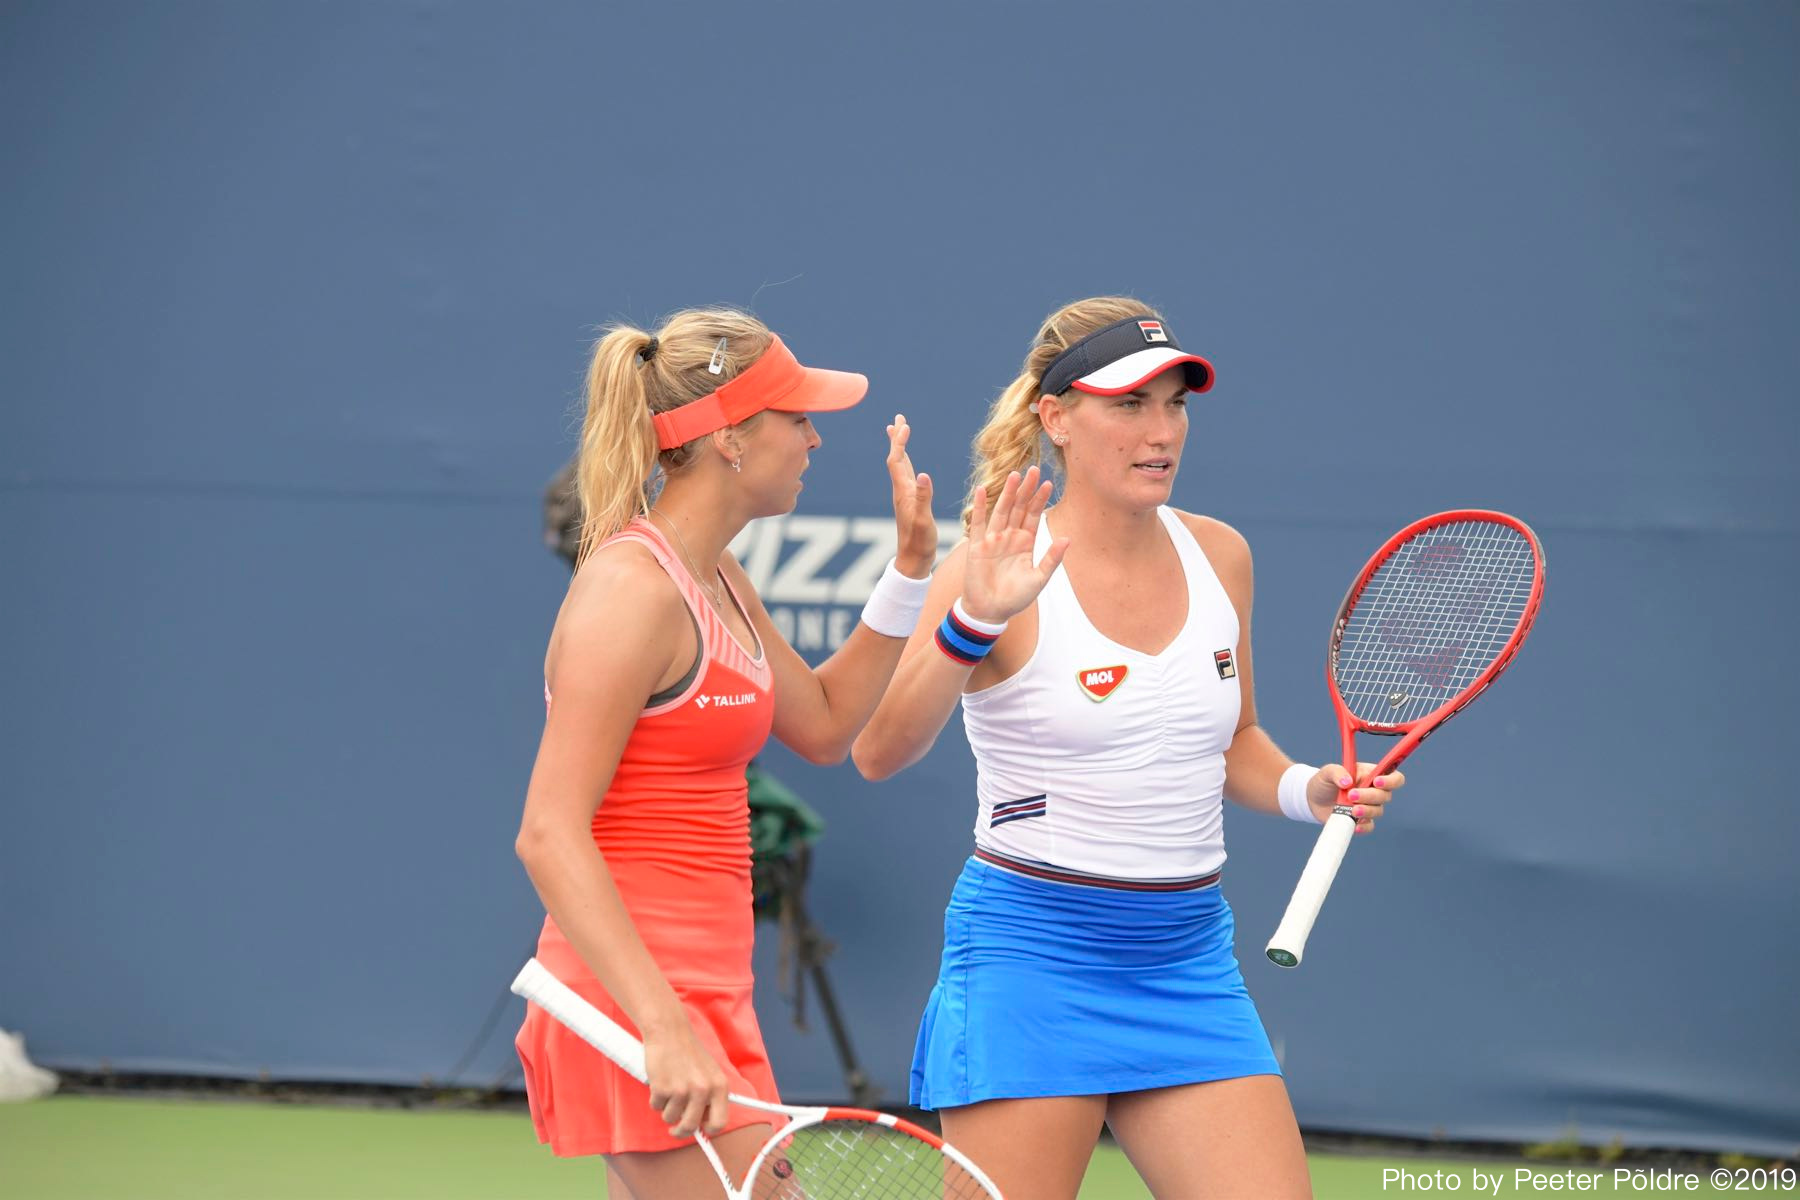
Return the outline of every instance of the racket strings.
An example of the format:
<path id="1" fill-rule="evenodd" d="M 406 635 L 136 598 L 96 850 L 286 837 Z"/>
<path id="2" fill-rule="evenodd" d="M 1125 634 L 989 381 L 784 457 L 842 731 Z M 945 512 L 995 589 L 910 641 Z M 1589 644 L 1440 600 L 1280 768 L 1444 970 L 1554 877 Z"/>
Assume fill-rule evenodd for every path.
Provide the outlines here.
<path id="1" fill-rule="evenodd" d="M 1489 520 L 1463 520 L 1429 528 L 1402 543 L 1381 563 L 1353 601 L 1332 656 L 1333 679 L 1347 707 L 1357 719 L 1374 724 L 1396 725 L 1422 719 L 1465 690 L 1503 653 L 1527 614 L 1539 564 L 1530 540 L 1513 526 Z"/>
<path id="2" fill-rule="evenodd" d="M 906 1133 L 861 1120 L 828 1120 L 799 1130 L 764 1159 L 749 1193 L 753 1200 L 992 1200 L 992 1192 L 940 1149 Z"/>

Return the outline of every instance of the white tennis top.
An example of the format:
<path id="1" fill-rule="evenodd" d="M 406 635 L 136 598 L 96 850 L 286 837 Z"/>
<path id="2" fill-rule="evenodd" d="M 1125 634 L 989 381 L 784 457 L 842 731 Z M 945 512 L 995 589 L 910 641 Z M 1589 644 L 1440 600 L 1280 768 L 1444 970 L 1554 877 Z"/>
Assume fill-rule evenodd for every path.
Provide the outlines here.
<path id="1" fill-rule="evenodd" d="M 1183 564 L 1188 596 L 1187 620 L 1175 640 L 1156 656 L 1129 649 L 1104 636 L 1088 621 L 1065 571 L 1058 571 L 1037 598 L 1038 643 L 1022 670 L 1000 683 L 963 697 L 964 725 L 978 768 L 977 847 L 1082 874 L 1135 881 L 1188 879 L 1217 871 L 1226 859 L 1222 823 L 1224 760 L 1240 715 L 1240 694 L 1234 666 L 1239 624 L 1232 604 L 1195 538 L 1172 510 L 1162 506 L 1158 514 Z M 1035 554 L 1041 557 L 1051 541 L 1046 522 L 1039 527 Z"/>

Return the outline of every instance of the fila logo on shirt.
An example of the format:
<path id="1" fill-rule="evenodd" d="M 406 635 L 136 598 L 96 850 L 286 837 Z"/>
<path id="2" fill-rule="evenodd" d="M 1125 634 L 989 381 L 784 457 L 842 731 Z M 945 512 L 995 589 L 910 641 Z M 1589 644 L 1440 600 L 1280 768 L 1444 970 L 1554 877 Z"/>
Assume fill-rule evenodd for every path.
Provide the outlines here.
<path id="1" fill-rule="evenodd" d="M 1221 680 L 1234 678 L 1236 674 L 1231 651 L 1230 649 L 1222 649 L 1215 652 L 1215 665 Z"/>
<path id="2" fill-rule="evenodd" d="M 1141 320 L 1136 323 L 1146 343 L 1165 343 L 1169 340 L 1162 323 L 1157 320 Z"/>
<path id="3" fill-rule="evenodd" d="M 1077 672 L 1077 682 L 1081 689 L 1088 697 L 1096 702 L 1104 701 L 1123 683 L 1128 673 L 1128 668 L 1125 664 L 1107 667 L 1089 669 Z"/>
<path id="4" fill-rule="evenodd" d="M 756 696 L 754 692 L 734 695 L 718 695 L 710 696 L 702 694 L 695 697 L 696 704 L 701 708 L 712 707 L 719 708 L 740 706 L 754 703 Z"/>

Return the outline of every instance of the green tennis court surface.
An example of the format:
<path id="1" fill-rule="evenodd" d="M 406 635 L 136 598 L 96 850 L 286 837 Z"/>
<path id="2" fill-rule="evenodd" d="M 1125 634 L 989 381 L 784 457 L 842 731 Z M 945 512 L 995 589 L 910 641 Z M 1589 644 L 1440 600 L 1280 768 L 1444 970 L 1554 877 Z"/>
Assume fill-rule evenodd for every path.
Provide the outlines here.
<path id="1" fill-rule="evenodd" d="M 517 1113 L 412 1110 L 76 1096 L 0 1106 L 0 1196 L 10 1200 L 414 1200 L 598 1200 L 603 1176 L 592 1160 L 558 1160 L 536 1143 L 527 1118 Z M 1504 1176 L 1499 1196 L 1568 1195 L 1569 1187 L 1519 1187 L 1512 1172 L 1520 1168 L 1565 1176 L 1568 1169 L 1539 1164 L 1313 1155 L 1310 1161 L 1316 1196 L 1323 1200 L 1444 1194 L 1447 1189 L 1384 1183 L 1384 1169 L 1406 1169 L 1417 1179 L 1439 1171 L 1459 1178 L 1458 1196 L 1474 1196 L 1472 1170 Z M 1119 1151 L 1103 1145 L 1089 1171 L 1081 1200 L 1141 1200 L 1148 1195 Z M 1648 1189 L 1614 1188 L 1610 1170 L 1588 1194 L 1652 1194 Z M 1700 1194 L 1714 1192 L 1700 1170 Z"/>

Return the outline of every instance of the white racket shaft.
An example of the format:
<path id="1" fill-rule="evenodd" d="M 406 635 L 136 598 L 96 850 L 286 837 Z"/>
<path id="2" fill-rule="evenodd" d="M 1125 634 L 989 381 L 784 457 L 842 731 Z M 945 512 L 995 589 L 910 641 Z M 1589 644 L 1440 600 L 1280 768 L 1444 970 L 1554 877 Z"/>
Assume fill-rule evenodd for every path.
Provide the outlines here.
<path id="1" fill-rule="evenodd" d="M 1292 895 L 1283 918 L 1266 950 L 1270 960 L 1283 967 L 1294 967 L 1300 964 L 1307 941 L 1356 830 L 1356 823 L 1348 808 L 1339 806 L 1327 820 Z"/>

